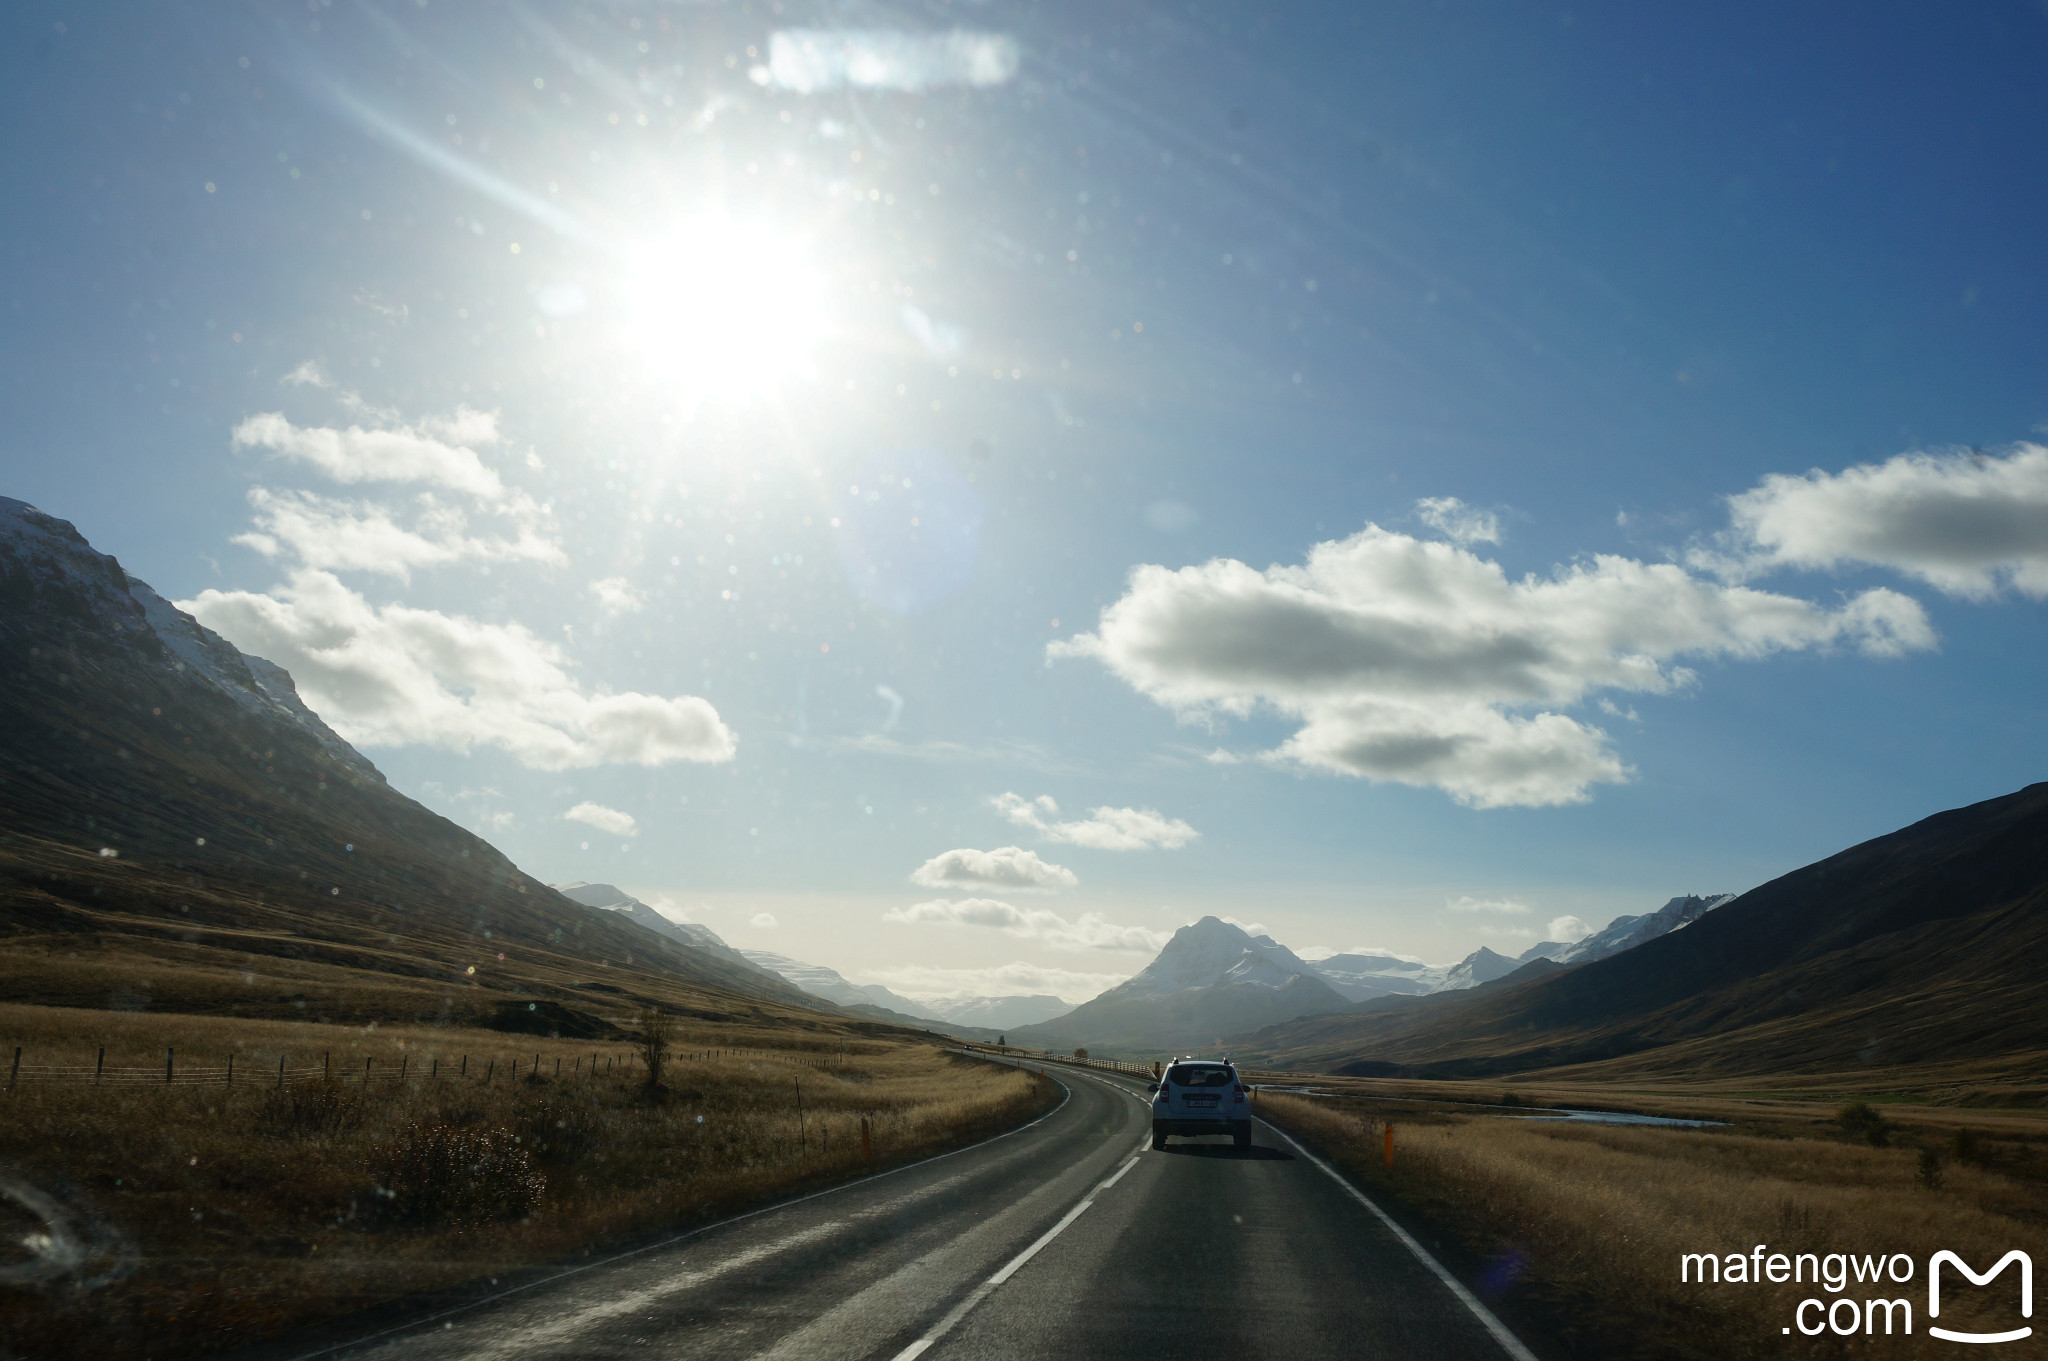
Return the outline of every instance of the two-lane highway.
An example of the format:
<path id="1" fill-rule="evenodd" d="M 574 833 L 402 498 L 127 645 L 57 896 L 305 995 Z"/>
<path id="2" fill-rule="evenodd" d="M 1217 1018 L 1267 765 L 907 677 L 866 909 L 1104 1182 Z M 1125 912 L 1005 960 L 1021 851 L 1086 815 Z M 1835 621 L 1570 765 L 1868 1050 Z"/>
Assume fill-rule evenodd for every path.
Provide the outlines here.
<path id="1" fill-rule="evenodd" d="M 1528 1360 L 1528 1352 L 1361 1198 L 1278 1132 L 1261 1124 L 1248 1151 L 1211 1139 L 1149 1151 L 1149 1105 L 1140 1087 L 1099 1073 L 1053 1067 L 1067 1099 L 1038 1123 L 973 1147 L 715 1225 L 378 1334 L 299 1354 L 399 1361 L 624 1357 L 771 1358 L 805 1361 L 1156 1356 L 1330 1358 L 1371 1355 Z"/>

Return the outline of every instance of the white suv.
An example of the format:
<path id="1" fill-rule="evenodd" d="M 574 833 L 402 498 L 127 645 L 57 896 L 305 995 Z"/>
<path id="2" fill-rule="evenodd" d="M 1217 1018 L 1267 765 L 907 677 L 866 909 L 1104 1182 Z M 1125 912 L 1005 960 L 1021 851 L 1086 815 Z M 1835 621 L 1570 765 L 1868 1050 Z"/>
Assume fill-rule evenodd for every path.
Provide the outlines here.
<path id="1" fill-rule="evenodd" d="M 1238 1149 L 1251 1146 L 1251 1121 L 1246 1089 L 1230 1062 L 1182 1058 L 1168 1065 L 1160 1082 L 1152 1084 L 1152 1149 L 1164 1148 L 1169 1136 L 1230 1135 Z"/>

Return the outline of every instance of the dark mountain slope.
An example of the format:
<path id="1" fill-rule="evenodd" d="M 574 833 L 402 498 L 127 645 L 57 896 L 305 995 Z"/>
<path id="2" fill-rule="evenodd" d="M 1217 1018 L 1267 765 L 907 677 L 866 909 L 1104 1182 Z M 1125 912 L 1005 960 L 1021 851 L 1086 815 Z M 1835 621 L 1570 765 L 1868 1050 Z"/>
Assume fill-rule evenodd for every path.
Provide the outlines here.
<path id="1" fill-rule="evenodd" d="M 1393 1005 L 1369 1003 L 1349 1014 L 1270 1028 L 1247 1045 L 1267 1057 L 1318 1066 L 1445 1076 L 1518 1072 L 1634 1056 L 1639 1072 L 1665 1047 L 1692 1072 L 1823 1071 L 1876 1063 L 1919 1064 L 1990 1058 L 2048 1048 L 2048 996 L 2040 986 L 2048 940 L 2048 783 L 1933 817 L 1773 880 L 1673 932 L 1609 958 L 1530 979 L 1528 967 L 1487 988 Z"/>
<path id="2" fill-rule="evenodd" d="M 522 873 L 489 844 L 390 789 L 373 767 L 302 706 L 281 669 L 242 654 L 162 601 L 64 523 L 0 498 L 0 985 L 11 1000 L 342 1017 L 492 1016 L 511 993 L 615 1010 L 650 996 L 709 1013 L 818 1007 L 781 981 L 572 902 Z"/>

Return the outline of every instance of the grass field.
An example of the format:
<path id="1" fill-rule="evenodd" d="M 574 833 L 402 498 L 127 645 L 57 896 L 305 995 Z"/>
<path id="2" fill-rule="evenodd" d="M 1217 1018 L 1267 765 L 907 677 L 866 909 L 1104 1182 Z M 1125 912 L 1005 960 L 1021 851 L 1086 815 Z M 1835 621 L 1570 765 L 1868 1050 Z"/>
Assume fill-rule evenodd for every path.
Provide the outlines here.
<path id="1" fill-rule="evenodd" d="M 632 1046 L 451 1028 L 329 1025 L 0 1005 L 0 1035 L 32 1064 L 95 1065 L 161 1070 L 169 1047 L 186 1073 L 235 1059 L 236 1084 L 23 1082 L 0 1096 L 0 1165 L 58 1201 L 83 1259 L 58 1282 L 0 1285 L 0 1330 L 8 1355 L 184 1357 L 243 1344 L 405 1295 L 557 1260 L 599 1245 L 705 1219 L 969 1142 L 1021 1122 L 1051 1104 L 1055 1090 L 1042 1079 L 908 1039 L 875 1037 L 856 1025 L 810 1029 L 678 1021 L 661 1091 L 652 1094 Z M 13 1205 L 0 1229 L 0 1280 L 28 1265 L 19 1244 L 45 1226 Z M 338 1078 L 276 1082 L 280 1056 L 292 1071 L 327 1068 Z M 868 1121 L 872 1159 L 863 1154 L 861 1121 Z"/>
<path id="2" fill-rule="evenodd" d="M 1774 1100 L 1765 1114 L 1720 1096 L 1722 1116 L 1744 1117 L 1722 1128 L 1625 1127 L 1533 1121 L 1477 1111 L 1474 1097 L 1499 1101 L 1501 1090 L 1432 1084 L 1375 1099 L 1260 1093 L 1259 1113 L 1301 1138 L 1393 1211 L 1447 1238 L 1481 1281 L 1481 1292 L 1524 1314 L 1573 1353 L 1617 1357 L 1935 1356 L 1957 1349 L 1927 1336 L 1925 1264 L 1936 1250 L 1952 1249 L 1981 1269 L 2015 1246 L 2038 1252 L 2048 1233 L 2048 1122 L 1993 1113 L 1991 1134 L 1975 1112 L 1948 1111 L 1946 1127 L 1921 1110 L 1880 1149 L 1833 1124 L 1834 1109 Z M 1839 1295 L 1815 1284 L 1680 1284 L 1683 1253 L 1749 1254 L 1759 1243 L 1782 1253 L 1908 1254 L 1919 1268 L 1909 1283 L 1849 1284 Z M 1802 1299 L 1906 1298 L 1914 1308 L 1914 1334 L 1874 1339 L 1786 1334 Z M 2010 1327 L 2016 1288 L 2009 1273 L 1996 1292 L 1951 1288 L 1939 1322 L 1951 1328 Z M 1922 1181 L 1923 1149 L 1941 1159 L 1936 1187 Z M 1384 1166 L 1384 1130 L 1395 1124 L 1395 1163 Z M 2040 1355 L 2038 1338 L 2001 1350 L 2012 1355 Z M 1968 1162 L 1955 1158 L 1957 1132 L 1963 1131 Z"/>

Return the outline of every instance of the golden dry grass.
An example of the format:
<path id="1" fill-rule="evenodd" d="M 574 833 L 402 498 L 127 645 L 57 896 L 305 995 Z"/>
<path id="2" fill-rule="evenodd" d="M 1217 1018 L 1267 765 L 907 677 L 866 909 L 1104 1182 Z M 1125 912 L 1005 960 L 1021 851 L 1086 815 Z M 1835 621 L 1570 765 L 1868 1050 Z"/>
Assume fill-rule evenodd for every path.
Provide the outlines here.
<path id="1" fill-rule="evenodd" d="M 23 1083 L 0 1096 L 0 1165 L 66 1202 L 95 1242 L 90 1264 L 61 1283 L 0 1289 L 0 1332 L 10 1353 L 41 1357 L 126 1355 L 189 1356 L 246 1343 L 407 1294 L 518 1270 L 617 1240 L 694 1222 L 955 1146 L 1017 1124 L 1052 1103 L 1044 1080 L 911 1041 L 678 1021 L 664 1096 L 652 1100 L 630 1046 L 528 1038 L 467 1029 L 369 1028 L 0 1006 L 0 1031 L 33 1062 L 91 1064 L 104 1044 L 108 1066 L 162 1066 L 164 1047 L 175 1046 L 181 1071 L 236 1058 L 236 1085 Z M 485 1150 L 485 1182 L 539 1176 L 546 1189 L 525 1213 L 516 1198 L 470 1215 L 411 1223 L 378 1188 L 408 1173 L 402 1152 L 421 1129 Z M 314 1128 L 304 1108 L 321 1083 L 276 1088 L 278 1055 L 293 1069 L 320 1067 L 322 1053 L 348 1082 L 326 1089 L 341 1127 Z M 404 1059 L 408 1080 L 359 1082 L 365 1058 L 382 1074 Z M 869 1120 L 875 1157 L 862 1159 L 861 1119 Z M 6 1222 L 10 1245 L 34 1225 Z"/>
<path id="2" fill-rule="evenodd" d="M 1927 1337 L 1925 1265 L 1935 1251 L 1952 1248 L 1981 1269 L 2015 1246 L 2038 1252 L 2048 1220 L 2048 1201 L 2029 1145 L 2003 1148 L 1990 1168 L 1949 1162 L 1939 1191 L 1917 1184 L 1917 1148 L 1870 1148 L 1839 1139 L 1777 1137 L 1724 1131 L 1564 1124 L 1435 1112 L 1397 1120 L 1395 1167 L 1381 1165 L 1383 1123 L 1358 1103 L 1262 1093 L 1259 1112 L 1331 1157 L 1366 1189 L 1445 1230 L 1473 1258 L 1524 1273 L 1522 1290 L 1574 1351 L 1605 1356 L 1728 1357 L 1844 1354 L 1850 1340 L 1784 1334 L 1801 1299 L 1838 1297 L 1812 1284 L 1681 1285 L 1682 1253 L 1747 1254 L 1759 1243 L 1783 1253 L 1908 1253 L 1919 1267 L 1911 1283 L 1847 1287 L 1846 1297 L 1908 1298 L 1913 1304 L 1915 1333 L 1879 1342 L 1885 1356 L 1934 1356 L 1955 1347 Z M 2010 1327 L 2015 1286 L 2008 1273 L 1996 1292 L 1952 1289 L 1939 1323 L 1952 1328 Z M 2039 1339 L 2005 1350 L 2032 1355 Z"/>

